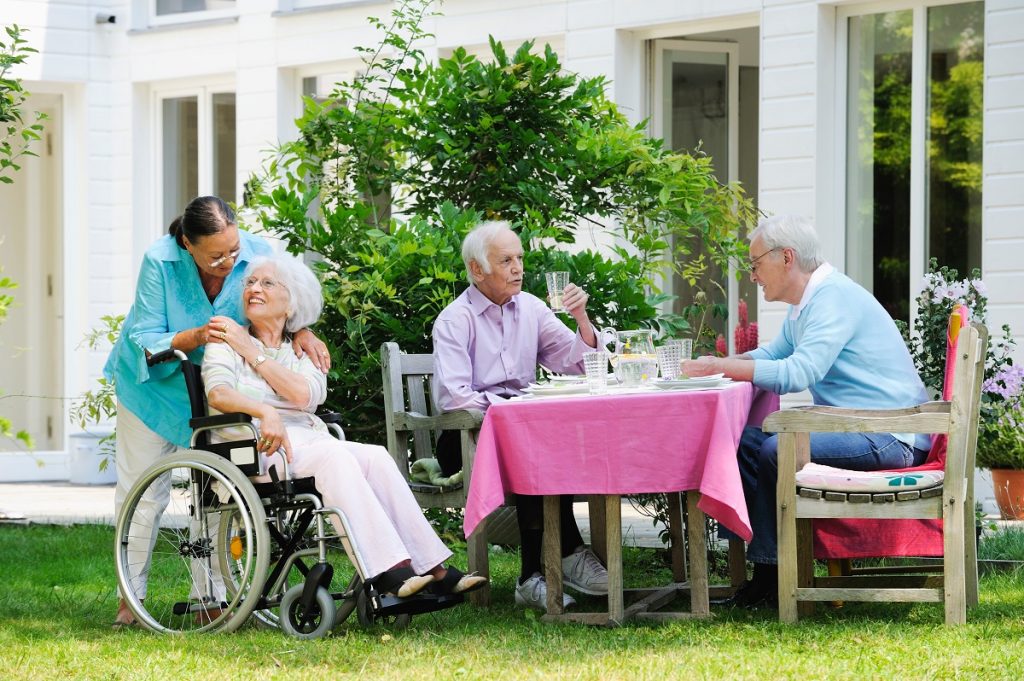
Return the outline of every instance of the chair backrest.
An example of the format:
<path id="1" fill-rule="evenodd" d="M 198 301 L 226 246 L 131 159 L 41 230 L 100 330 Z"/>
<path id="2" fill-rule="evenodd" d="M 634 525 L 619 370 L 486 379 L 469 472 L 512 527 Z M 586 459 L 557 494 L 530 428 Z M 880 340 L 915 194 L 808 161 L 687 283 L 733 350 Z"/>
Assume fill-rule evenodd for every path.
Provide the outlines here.
<path id="1" fill-rule="evenodd" d="M 407 453 L 408 436 L 395 430 L 394 417 L 395 413 L 406 412 L 433 415 L 437 413 L 434 392 L 435 387 L 433 359 L 432 354 L 403 354 L 396 343 L 386 341 L 381 349 L 382 372 L 388 449 L 395 461 L 400 464 L 400 469 L 407 470 L 409 462 Z M 438 434 L 426 428 L 412 431 L 412 456 L 413 460 L 434 457 L 434 444 Z"/>
<path id="2" fill-rule="evenodd" d="M 953 498 L 962 498 L 962 486 L 966 484 L 965 477 L 973 474 L 975 460 L 982 387 L 988 343 L 988 332 L 985 326 L 979 323 L 973 323 L 960 330 L 953 367 L 954 374 L 950 399 L 950 423 L 946 447 L 945 470 L 945 484 L 947 495 L 951 493 Z"/>
<path id="3" fill-rule="evenodd" d="M 948 320 L 946 338 L 946 352 L 943 384 L 940 399 L 944 401 L 951 401 L 953 397 L 953 389 L 957 372 L 957 363 L 959 343 L 961 332 L 969 323 L 969 310 L 963 305 L 959 305 L 953 311 Z M 921 468 L 940 470 L 944 469 L 948 438 L 946 432 L 933 435 L 932 446 L 925 463 Z"/>

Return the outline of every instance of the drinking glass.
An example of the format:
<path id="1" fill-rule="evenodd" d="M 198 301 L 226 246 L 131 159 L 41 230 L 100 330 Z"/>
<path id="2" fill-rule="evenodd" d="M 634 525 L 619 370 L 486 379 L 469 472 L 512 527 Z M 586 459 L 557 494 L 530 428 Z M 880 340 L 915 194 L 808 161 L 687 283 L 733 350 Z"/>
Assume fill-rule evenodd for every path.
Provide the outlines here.
<path id="1" fill-rule="evenodd" d="M 678 377 L 680 369 L 681 354 L 682 346 L 676 343 L 667 343 L 656 348 L 658 364 L 662 378 L 671 380 Z"/>
<path id="2" fill-rule="evenodd" d="M 569 272 L 563 271 L 545 272 L 545 278 L 551 309 L 555 312 L 567 312 L 563 305 L 563 296 L 564 290 L 569 282 Z"/>
<path id="3" fill-rule="evenodd" d="M 686 338 L 688 339 L 670 339 L 666 341 L 665 345 L 674 345 L 679 347 L 679 360 L 689 360 L 693 358 L 693 339 Z"/>
<path id="4" fill-rule="evenodd" d="M 589 391 L 592 394 L 600 394 L 606 392 L 607 388 L 607 371 L 608 357 L 605 352 L 600 350 L 584 352 L 583 358 Z"/>

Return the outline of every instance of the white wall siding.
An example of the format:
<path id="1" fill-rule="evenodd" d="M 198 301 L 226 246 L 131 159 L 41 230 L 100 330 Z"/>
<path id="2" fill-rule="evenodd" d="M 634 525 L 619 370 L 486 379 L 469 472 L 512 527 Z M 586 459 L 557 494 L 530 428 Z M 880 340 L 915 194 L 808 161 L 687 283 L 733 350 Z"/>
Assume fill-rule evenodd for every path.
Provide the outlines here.
<path id="1" fill-rule="evenodd" d="M 1024 5 L 1018 0 L 987 0 L 985 8 L 985 106 L 983 166 L 983 273 L 989 288 L 989 320 L 994 334 L 1002 324 L 1010 324 L 1018 343 L 1017 360 L 1024 358 L 1024 273 L 1021 269 L 1024 262 Z"/>

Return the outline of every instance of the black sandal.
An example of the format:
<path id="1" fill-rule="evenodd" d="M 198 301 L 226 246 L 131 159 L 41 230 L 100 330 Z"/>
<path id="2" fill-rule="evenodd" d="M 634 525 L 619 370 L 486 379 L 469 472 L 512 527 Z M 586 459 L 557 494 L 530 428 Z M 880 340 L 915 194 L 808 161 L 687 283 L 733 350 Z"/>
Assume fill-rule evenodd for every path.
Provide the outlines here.
<path id="1" fill-rule="evenodd" d="M 418 575 L 409 567 L 399 567 L 383 572 L 372 581 L 379 591 L 386 593 L 391 593 L 401 598 L 406 598 L 417 594 L 434 581 L 432 575 Z"/>
<path id="2" fill-rule="evenodd" d="M 488 584 L 488 579 L 475 573 L 465 574 L 455 567 L 447 567 L 445 577 L 434 582 L 431 586 L 432 591 L 437 595 L 451 595 L 471 592 L 481 588 Z"/>

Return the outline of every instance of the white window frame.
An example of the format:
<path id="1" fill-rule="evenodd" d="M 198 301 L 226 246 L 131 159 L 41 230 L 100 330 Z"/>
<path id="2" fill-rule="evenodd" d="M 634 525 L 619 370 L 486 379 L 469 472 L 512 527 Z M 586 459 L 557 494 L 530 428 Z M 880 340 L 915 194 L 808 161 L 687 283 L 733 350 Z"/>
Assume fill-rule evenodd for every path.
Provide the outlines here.
<path id="1" fill-rule="evenodd" d="M 835 111 L 841 124 L 841 134 L 834 135 L 835 188 L 834 224 L 843 225 L 842 246 L 844 269 L 848 268 L 847 237 L 847 143 L 850 123 L 846 120 L 848 90 L 849 20 L 853 17 L 912 10 L 911 77 L 910 212 L 909 289 L 906 294 L 910 302 L 910 325 L 914 323 L 917 313 L 916 297 L 926 270 L 925 254 L 927 209 L 927 175 L 926 154 L 928 76 L 928 34 L 927 13 L 929 8 L 950 5 L 962 4 L 971 0 L 900 0 L 895 2 L 883 1 L 839 7 L 836 13 L 835 36 Z"/>
<path id="2" fill-rule="evenodd" d="M 238 16 L 238 4 L 246 0 L 237 0 L 234 8 L 226 9 L 185 12 L 163 15 L 157 15 L 157 0 L 146 0 L 149 26 L 164 26 L 199 21 L 203 21 L 227 18 L 234 18 Z"/>
<path id="3" fill-rule="evenodd" d="M 203 86 L 159 88 L 152 91 L 153 128 L 155 133 L 152 137 L 152 152 L 156 170 L 153 174 L 151 191 L 154 198 L 152 220 L 154 232 L 153 239 L 162 236 L 168 225 L 163 224 L 164 208 L 163 183 L 164 175 L 163 138 L 164 134 L 162 101 L 166 99 L 193 97 L 197 98 L 197 159 L 198 163 L 197 180 L 197 196 L 213 194 L 213 148 L 212 101 L 215 94 L 235 94 L 237 107 L 237 90 L 233 80 L 210 81 Z M 236 196 L 241 197 L 240 188 L 236 177 Z M 237 124 L 236 120 L 236 163 L 237 159 Z M 185 207 L 180 205 L 179 211 Z"/>

